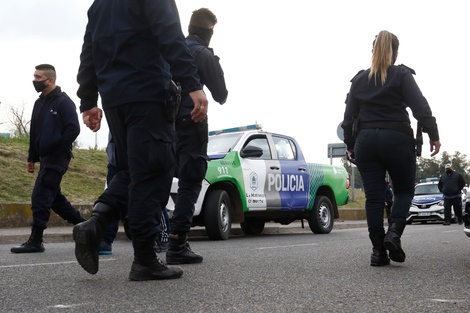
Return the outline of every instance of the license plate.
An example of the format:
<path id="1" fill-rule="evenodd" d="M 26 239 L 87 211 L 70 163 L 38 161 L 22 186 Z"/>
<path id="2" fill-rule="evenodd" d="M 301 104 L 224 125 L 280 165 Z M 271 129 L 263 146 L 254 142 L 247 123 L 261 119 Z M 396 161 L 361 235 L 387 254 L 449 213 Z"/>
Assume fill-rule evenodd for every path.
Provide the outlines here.
<path id="1" fill-rule="evenodd" d="M 429 212 L 420 212 L 419 211 L 418 216 L 429 216 L 432 214 Z"/>

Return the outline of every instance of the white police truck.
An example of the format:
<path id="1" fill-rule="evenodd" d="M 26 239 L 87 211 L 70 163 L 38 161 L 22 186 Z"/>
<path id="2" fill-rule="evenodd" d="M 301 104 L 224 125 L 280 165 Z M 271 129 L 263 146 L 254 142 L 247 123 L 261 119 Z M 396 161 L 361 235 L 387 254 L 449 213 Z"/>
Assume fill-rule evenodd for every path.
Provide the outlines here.
<path id="1" fill-rule="evenodd" d="M 272 221 L 286 225 L 297 220 L 306 219 L 313 233 L 322 234 L 331 232 L 335 218 L 339 218 L 338 207 L 348 202 L 349 175 L 344 167 L 306 162 L 299 146 L 293 137 L 261 131 L 261 126 L 256 124 L 242 127 L 210 132 L 208 146 L 208 167 L 199 197 L 195 206 L 193 226 L 204 226 L 208 237 L 215 240 L 228 239 L 232 223 L 240 223 L 243 233 L 253 235 L 262 233 L 266 222 Z M 171 213 L 174 208 L 174 202 L 178 188 L 178 181 L 175 177 L 172 185 L 171 196 L 167 207 Z"/>

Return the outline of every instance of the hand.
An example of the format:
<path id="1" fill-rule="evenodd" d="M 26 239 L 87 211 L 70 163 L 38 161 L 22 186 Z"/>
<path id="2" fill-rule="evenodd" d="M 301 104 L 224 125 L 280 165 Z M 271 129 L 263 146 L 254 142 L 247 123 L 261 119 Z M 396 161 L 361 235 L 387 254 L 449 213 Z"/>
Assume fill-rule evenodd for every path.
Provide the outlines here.
<path id="1" fill-rule="evenodd" d="M 430 139 L 430 147 L 431 157 L 436 155 L 440 150 L 441 144 L 439 140 L 435 141 L 431 141 Z"/>
<path id="2" fill-rule="evenodd" d="M 28 162 L 27 165 L 27 171 L 30 173 L 34 173 L 35 168 L 35 164 L 32 162 Z"/>
<path id="3" fill-rule="evenodd" d="M 101 109 L 97 107 L 92 107 L 94 108 L 84 111 L 82 114 L 83 121 L 86 126 L 94 132 L 98 131 L 100 128 L 102 116 L 102 111 Z"/>
<path id="4" fill-rule="evenodd" d="M 189 94 L 194 104 L 194 108 L 191 112 L 191 117 L 194 122 L 202 122 L 205 118 L 207 114 L 208 110 L 208 101 L 203 91 L 202 90 L 199 90 L 191 92 Z"/>
<path id="5" fill-rule="evenodd" d="M 355 159 L 354 151 L 352 150 L 348 150 L 346 151 L 346 155 L 347 161 L 348 159 L 351 163 L 356 164 Z"/>

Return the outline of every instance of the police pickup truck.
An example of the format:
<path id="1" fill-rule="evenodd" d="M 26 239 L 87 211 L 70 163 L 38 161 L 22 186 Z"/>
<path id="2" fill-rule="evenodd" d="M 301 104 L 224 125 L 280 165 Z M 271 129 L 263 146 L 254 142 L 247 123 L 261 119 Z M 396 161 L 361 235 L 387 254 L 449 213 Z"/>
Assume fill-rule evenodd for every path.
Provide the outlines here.
<path id="1" fill-rule="evenodd" d="M 256 124 L 242 127 L 210 132 L 208 146 L 208 167 L 199 197 L 195 206 L 193 226 L 204 226 L 208 237 L 215 240 L 228 239 L 232 223 L 239 223 L 244 234 L 256 235 L 262 233 L 266 222 L 270 221 L 286 225 L 298 220 L 307 220 L 310 228 L 314 234 L 325 234 L 331 232 L 335 219 L 339 218 L 338 206 L 346 204 L 348 200 L 349 175 L 343 166 L 338 166 L 307 163 L 295 139 L 287 136 L 262 131 L 260 126 Z M 172 184 L 171 195 L 167 208 L 172 212 L 179 183 L 175 177 Z"/>

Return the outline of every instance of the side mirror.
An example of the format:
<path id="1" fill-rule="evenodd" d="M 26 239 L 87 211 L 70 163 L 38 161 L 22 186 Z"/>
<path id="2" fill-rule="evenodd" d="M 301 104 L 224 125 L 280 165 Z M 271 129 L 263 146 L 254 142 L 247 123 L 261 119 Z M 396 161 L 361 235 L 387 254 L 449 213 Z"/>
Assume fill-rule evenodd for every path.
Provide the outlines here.
<path id="1" fill-rule="evenodd" d="M 240 153 L 240 156 L 243 158 L 249 158 L 247 157 L 257 158 L 261 157 L 263 155 L 263 151 L 261 148 L 254 146 L 248 145 L 242 149 Z"/>

